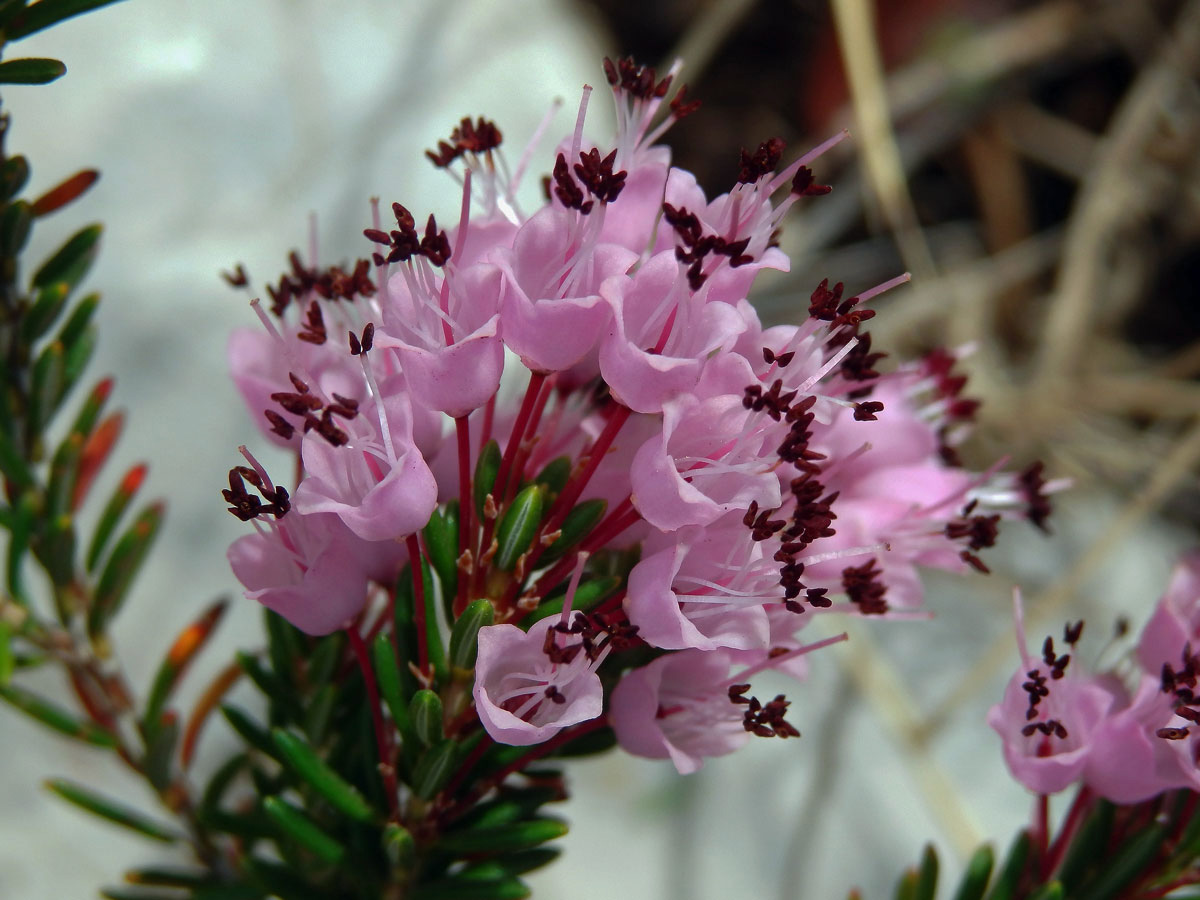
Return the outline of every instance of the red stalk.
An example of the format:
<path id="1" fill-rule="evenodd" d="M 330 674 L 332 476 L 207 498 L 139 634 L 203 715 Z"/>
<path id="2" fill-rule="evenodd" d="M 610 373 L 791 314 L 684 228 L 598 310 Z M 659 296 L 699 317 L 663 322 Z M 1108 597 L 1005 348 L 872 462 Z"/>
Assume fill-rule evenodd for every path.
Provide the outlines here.
<path id="1" fill-rule="evenodd" d="M 416 535 L 409 535 L 405 541 L 409 553 L 414 585 L 414 615 L 418 646 L 418 661 L 419 669 L 423 676 L 428 676 L 428 655 L 426 625 L 426 617 L 421 550 Z"/>
<path id="2" fill-rule="evenodd" d="M 459 540 L 458 545 L 460 558 L 471 548 L 473 532 L 473 494 L 471 480 L 470 457 L 470 432 L 468 418 L 464 416 L 455 419 L 457 442 L 460 489 L 459 520 Z M 458 615 L 466 608 L 468 600 L 468 584 L 469 578 L 464 576 L 458 578 L 455 602 L 455 610 Z"/>
<path id="3" fill-rule="evenodd" d="M 365 642 L 355 626 L 346 629 L 350 644 L 360 667 L 368 695 L 368 704 L 370 709 L 380 763 L 379 768 L 383 780 L 392 820 L 398 817 L 398 787 L 394 768 L 392 762 L 392 753 L 389 735 L 384 723 L 380 698 L 373 670 L 371 666 Z"/>

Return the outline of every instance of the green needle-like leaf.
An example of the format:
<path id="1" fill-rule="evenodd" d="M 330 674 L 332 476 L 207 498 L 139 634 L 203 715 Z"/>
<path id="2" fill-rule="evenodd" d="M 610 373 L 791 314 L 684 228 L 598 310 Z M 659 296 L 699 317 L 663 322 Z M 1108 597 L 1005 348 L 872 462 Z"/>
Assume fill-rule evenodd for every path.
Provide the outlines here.
<path id="1" fill-rule="evenodd" d="M 298 809 L 277 797 L 268 797 L 263 800 L 263 808 L 272 821 L 279 826 L 282 833 L 310 851 L 324 862 L 333 865 L 339 864 L 346 855 L 345 847 L 329 835 Z"/>
<path id="2" fill-rule="evenodd" d="M 157 721 L 169 697 L 198 653 L 202 650 L 220 622 L 228 606 L 228 600 L 223 599 L 212 604 L 178 635 L 167 652 L 156 674 L 142 720 L 150 724 Z"/>
<path id="3" fill-rule="evenodd" d="M 99 578 L 88 618 L 88 630 L 91 635 L 96 636 L 105 632 L 108 625 L 119 610 L 160 529 L 165 511 L 162 503 L 155 503 L 143 510 L 127 531 L 118 540 Z"/>
<path id="4" fill-rule="evenodd" d="M 534 483 L 545 486 L 552 499 L 562 492 L 566 485 L 570 475 L 572 464 L 571 458 L 567 456 L 560 456 L 550 461 L 538 474 L 534 479 Z"/>
<path id="5" fill-rule="evenodd" d="M 544 489 L 536 485 L 530 485 L 518 493 L 501 518 L 496 531 L 498 546 L 493 563 L 502 570 L 512 570 L 519 558 L 530 549 L 541 520 Z"/>
<path id="6" fill-rule="evenodd" d="M 0 202 L 7 202 L 16 196 L 24 187 L 28 181 L 30 169 L 27 159 L 22 155 L 15 155 L 5 160 L 0 167 Z"/>
<path id="7" fill-rule="evenodd" d="M 1115 808 L 1113 804 L 1101 799 L 1084 821 L 1078 832 L 1067 849 L 1064 860 L 1057 873 L 1057 878 L 1069 893 L 1073 893 L 1085 880 L 1088 872 L 1104 861 L 1104 848 L 1108 845 L 1113 823 Z"/>
<path id="8" fill-rule="evenodd" d="M 526 821 L 485 828 L 472 829 L 444 835 L 437 843 L 438 850 L 458 855 L 525 850 L 564 836 L 568 831 L 568 825 L 561 820 L 547 817 L 538 817 Z"/>
<path id="9" fill-rule="evenodd" d="M 445 740 L 429 749 L 420 757 L 414 770 L 412 781 L 412 787 L 417 796 L 424 800 L 432 799 L 448 781 L 455 768 L 458 757 L 458 746 L 455 741 Z"/>
<path id="10" fill-rule="evenodd" d="M 399 667 L 393 647 L 388 635 L 380 633 L 376 638 L 373 645 L 373 661 L 380 692 L 397 727 L 406 745 L 416 739 L 408 713 L 408 705 L 404 697 Z"/>
<path id="11" fill-rule="evenodd" d="M 477 514 L 482 520 L 487 495 L 493 493 L 495 489 L 495 484 L 502 458 L 498 443 L 494 439 L 488 441 L 481 450 L 477 461 L 472 484 L 473 498 Z"/>
<path id="12" fill-rule="evenodd" d="M 364 822 L 371 821 L 375 816 L 374 811 L 357 789 L 348 783 L 325 762 L 310 745 L 297 735 L 279 728 L 273 730 L 271 736 L 280 756 L 294 773 L 306 782 L 336 809 L 353 819 Z"/>
<path id="13" fill-rule="evenodd" d="M 408 712 L 416 737 L 424 746 L 429 747 L 443 740 L 444 736 L 443 723 L 443 705 L 439 696 L 431 690 L 423 689 L 416 692 L 411 699 Z"/>
<path id="14" fill-rule="evenodd" d="M 1032 841 L 1028 832 L 1023 830 L 1017 837 L 1011 847 L 999 874 L 987 896 L 987 900 L 1015 900 L 1017 889 L 1029 855 Z"/>
<path id="15" fill-rule="evenodd" d="M 984 896 L 994 863 L 994 854 L 990 845 L 983 845 L 976 850 L 969 861 L 953 900 L 980 900 Z"/>
<path id="16" fill-rule="evenodd" d="M 560 535 L 545 550 L 539 559 L 539 564 L 545 564 L 558 560 L 587 536 L 603 518 L 607 508 L 607 502 L 600 497 L 577 504 L 568 514 L 559 529 Z"/>
<path id="17" fill-rule="evenodd" d="M 0 84 L 46 84 L 54 81 L 66 73 L 66 66 L 59 60 L 47 58 L 17 58 L 0 63 Z"/>
<path id="18" fill-rule="evenodd" d="M 114 735 L 107 731 L 77 718 L 74 714 L 35 695 L 23 688 L 11 684 L 5 687 L 0 687 L 0 698 L 50 728 L 62 734 L 96 746 L 109 748 L 116 747 L 118 743 Z"/>
<path id="19" fill-rule="evenodd" d="M 494 618 L 494 608 L 490 600 L 482 599 L 469 604 L 461 616 L 455 623 L 452 630 L 449 645 L 449 659 L 452 670 L 468 672 L 473 669 L 477 654 L 477 641 L 480 628 L 492 625 Z"/>
<path id="20" fill-rule="evenodd" d="M 30 204 L 23 200 L 16 200 L 0 212 L 0 254 L 7 257 L 15 257 L 25 245 L 29 236 L 33 218 Z"/>
<path id="21" fill-rule="evenodd" d="M 21 324 L 21 336 L 24 343 L 30 345 L 50 329 L 63 311 L 69 292 L 68 285 L 56 282 L 38 291 Z"/>
<path id="22" fill-rule="evenodd" d="M 248 745 L 273 758 L 280 758 L 281 755 L 271 738 L 269 731 L 258 723 L 252 716 L 240 708 L 230 704 L 224 704 L 220 709 L 237 734 L 245 740 Z"/>
<path id="23" fill-rule="evenodd" d="M 1155 824 L 1146 828 L 1131 838 L 1124 841 L 1105 867 L 1077 892 L 1081 900 L 1111 900 L 1123 896 L 1123 891 L 1145 872 L 1158 854 L 1164 850 L 1163 842 L 1168 830 L 1165 825 Z"/>
<path id="24" fill-rule="evenodd" d="M 456 501 L 447 505 L 445 510 L 435 510 L 423 532 L 424 544 L 430 562 L 438 577 L 441 587 L 443 601 L 447 609 L 451 608 L 457 587 L 457 566 L 459 530 L 458 505 Z"/>
<path id="25" fill-rule="evenodd" d="M 924 850 L 921 863 L 917 873 L 914 895 L 914 900 L 935 900 L 938 882 L 939 866 L 938 857 L 932 844 L 927 844 Z"/>
<path id="26" fill-rule="evenodd" d="M 94 571 L 103 553 L 121 518 L 145 480 L 147 468 L 144 464 L 139 464 L 127 472 L 106 505 L 96 525 L 86 558 L 86 566 L 89 572 Z"/>
<path id="27" fill-rule="evenodd" d="M 47 788 L 75 805 L 109 821 L 159 841 L 170 843 L 180 839 L 181 835 L 172 829 L 153 820 L 139 811 L 105 797 L 84 786 L 62 779 L 51 779 L 45 783 Z"/>
<path id="28" fill-rule="evenodd" d="M 16 665 L 16 660 L 11 648 L 12 628 L 6 620 L 0 618 L 0 689 L 10 684 Z"/>
<path id="29" fill-rule="evenodd" d="M 74 235 L 34 273 L 32 283 L 35 288 L 43 288 L 58 282 L 63 282 L 72 288 L 81 281 L 95 259 L 103 229 L 101 225 L 95 224 L 84 228 Z"/>
<path id="30" fill-rule="evenodd" d="M 112 4 L 118 0 L 41 0 L 12 16 L 7 24 L 5 37 L 9 40 L 14 41 L 31 35 L 71 17 Z"/>
<path id="31" fill-rule="evenodd" d="M 503 878 L 492 880 L 448 879 L 425 883 L 415 887 L 411 895 L 412 900 L 522 900 L 532 895 L 530 889 L 517 878 Z"/>

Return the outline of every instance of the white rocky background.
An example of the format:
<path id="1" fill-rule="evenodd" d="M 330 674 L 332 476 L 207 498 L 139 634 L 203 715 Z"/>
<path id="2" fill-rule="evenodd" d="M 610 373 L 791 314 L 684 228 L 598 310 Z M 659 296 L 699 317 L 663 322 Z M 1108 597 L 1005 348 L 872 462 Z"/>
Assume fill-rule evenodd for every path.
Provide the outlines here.
<path id="1" fill-rule="evenodd" d="M 144 495 L 167 497 L 168 522 L 116 633 L 134 684 L 146 685 L 166 643 L 210 598 L 237 593 L 223 550 L 243 529 L 223 509 L 218 493 L 239 444 L 257 437 L 225 374 L 224 345 L 231 327 L 254 323 L 243 297 L 223 285 L 217 273 L 241 260 L 259 286 L 280 272 L 288 249 L 307 247 L 309 213 L 317 212 L 321 256 L 330 261 L 361 254 L 370 195 L 451 218 L 459 196 L 421 155 L 463 115 L 487 114 L 502 126 L 510 148 L 521 146 L 555 96 L 568 103 L 554 130 L 567 130 L 581 83 L 600 79 L 599 58 L 610 49 L 596 25 L 566 3 L 364 0 L 340 5 L 309 0 L 140 0 L 116 5 L 14 46 L 9 56 L 58 56 L 70 72 L 54 86 L 7 88 L 3 100 L 13 120 L 8 147 L 33 161 L 31 197 L 82 167 L 98 167 L 104 177 L 85 199 L 39 224 L 30 260 L 38 259 L 85 221 L 104 221 L 104 247 L 88 285 L 103 292 L 100 350 L 90 372 L 117 374 L 116 403 L 130 413 L 125 435 L 99 495 L 135 460 L 153 464 Z M 887 720 L 886 692 L 865 703 L 849 670 L 882 661 L 902 672 L 899 694 L 923 709 L 952 692 L 962 670 L 1009 628 L 1009 593 L 1014 576 L 1032 590 L 1048 582 L 1114 515 L 1113 501 L 1097 496 L 1068 500 L 1052 543 L 1017 527 L 1007 541 L 1011 575 L 973 582 L 933 578 L 934 622 L 876 626 L 866 640 L 823 654 L 808 685 L 789 690 L 802 740 L 758 742 L 684 780 L 668 765 L 616 755 L 572 767 L 573 798 L 561 812 L 573 823 L 562 861 L 532 879 L 539 897 L 707 900 L 732 897 L 838 897 L 857 884 L 868 898 L 889 896 L 894 878 L 932 838 L 952 872 L 975 839 L 1007 839 L 1028 813 L 1029 799 L 1004 773 L 997 742 L 982 722 L 1007 673 L 1000 673 L 963 707 L 926 751 L 905 746 Z M 152 810 L 153 798 L 117 766 L 0 710 L 0 898 L 90 897 L 130 866 L 164 861 L 159 847 L 119 833 L 48 796 L 39 783 L 52 775 L 88 781 Z M 1148 525 L 1122 546 L 1088 589 L 1100 632 L 1123 610 L 1138 622 L 1160 591 L 1181 537 Z M 261 641 L 258 608 L 237 601 L 219 640 L 189 679 L 193 693 L 232 647 L 252 647 Z M 199 766 L 213 763 L 227 736 L 216 721 L 204 737 Z M 37 681 L 46 693 L 62 689 L 52 672 Z"/>

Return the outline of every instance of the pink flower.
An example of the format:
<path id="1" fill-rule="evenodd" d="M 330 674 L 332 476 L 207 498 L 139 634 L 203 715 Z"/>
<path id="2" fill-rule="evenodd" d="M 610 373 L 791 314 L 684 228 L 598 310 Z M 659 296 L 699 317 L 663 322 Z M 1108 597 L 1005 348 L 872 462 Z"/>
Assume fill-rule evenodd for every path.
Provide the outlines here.
<path id="1" fill-rule="evenodd" d="M 1098 745 L 1097 736 L 1108 715 L 1122 700 L 1121 694 L 1099 680 L 1077 674 L 1078 663 L 1068 672 L 1070 654 L 1055 654 L 1052 639 L 1047 638 L 1041 662 L 1028 654 L 1020 595 L 1014 597 L 1014 618 L 1022 665 L 1010 680 L 1000 703 L 992 707 L 987 716 L 988 724 L 1001 736 L 1005 760 L 1013 777 L 1029 789 L 1040 794 L 1050 794 L 1062 790 L 1082 777 L 1092 752 Z"/>
<path id="2" fill-rule="evenodd" d="M 537 622 L 526 632 L 508 623 L 480 628 L 473 695 L 481 723 L 494 741 L 510 745 L 525 746 L 544 742 L 563 728 L 596 718 L 603 713 L 602 685 L 596 671 L 604 657 L 592 660 L 579 642 L 567 642 L 555 628 L 560 622 L 559 617 L 548 617 Z"/>
<path id="3" fill-rule="evenodd" d="M 744 726 L 742 709 L 729 700 L 729 656 L 723 651 L 709 652 L 687 650 L 660 657 L 647 665 L 628 672 L 614 690 L 612 697 L 611 721 L 619 742 L 628 752 L 651 758 L 670 758 L 680 774 L 689 774 L 701 768 L 704 758 L 725 755 L 739 748 L 750 738 Z"/>
<path id="4" fill-rule="evenodd" d="M 368 576 L 358 541 L 336 516 L 324 514 L 305 516 L 293 510 L 272 527 L 237 539 L 228 551 L 228 559 L 235 575 L 246 589 L 245 596 L 277 612 L 302 631 L 316 635 L 323 635 L 344 627 L 361 612 L 366 601 Z"/>
<path id="5" fill-rule="evenodd" d="M 412 439 L 412 411 L 406 394 L 395 394 L 384 399 L 385 415 L 374 402 L 345 423 L 346 441 L 339 445 L 314 429 L 306 435 L 301 449 L 306 475 L 296 492 L 294 503 L 301 513 L 334 512 L 357 535 L 367 541 L 395 540 L 411 534 L 426 525 L 437 503 L 437 483 Z"/>

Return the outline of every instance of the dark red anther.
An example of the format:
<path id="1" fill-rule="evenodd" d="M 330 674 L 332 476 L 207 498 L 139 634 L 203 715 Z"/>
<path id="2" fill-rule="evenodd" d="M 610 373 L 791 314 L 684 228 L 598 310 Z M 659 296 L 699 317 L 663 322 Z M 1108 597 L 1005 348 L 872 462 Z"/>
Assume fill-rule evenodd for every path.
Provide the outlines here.
<path id="1" fill-rule="evenodd" d="M 290 440 L 293 436 L 296 428 L 280 415 L 272 410 L 268 409 L 263 411 L 265 416 L 271 424 L 271 431 L 279 435 L 285 440 Z"/>
<path id="2" fill-rule="evenodd" d="M 249 284 L 249 279 L 243 264 L 238 262 L 232 272 L 221 272 L 221 277 L 230 285 L 234 287 L 243 287 Z"/>
<path id="3" fill-rule="evenodd" d="M 575 174 L 591 194 L 602 203 L 610 203 L 616 200 L 624 186 L 627 174 L 624 170 L 614 172 L 614 164 L 617 151 L 615 149 L 602 159 L 597 148 L 580 154 L 580 162 L 573 167 Z"/>
<path id="4" fill-rule="evenodd" d="M 701 106 L 701 101 L 697 99 L 688 101 L 686 95 L 687 95 L 688 85 L 683 84 L 670 103 L 670 110 L 676 119 L 682 119 L 698 110 Z"/>
<path id="5" fill-rule="evenodd" d="M 817 196 L 829 193 L 833 188 L 829 185 L 824 185 L 815 183 L 814 173 L 806 166 L 801 166 L 794 176 L 791 187 L 791 193 L 800 196 Z"/>
<path id="6" fill-rule="evenodd" d="M 744 184 L 752 183 L 764 176 L 775 171 L 786 145 L 784 141 L 776 136 L 760 144 L 753 154 L 747 153 L 745 149 L 740 149 L 738 184 Z"/>
<path id="7" fill-rule="evenodd" d="M 1084 627 L 1084 620 L 1081 619 L 1075 623 L 1066 623 L 1064 627 L 1064 642 L 1073 646 L 1079 641 Z"/>
<path id="8" fill-rule="evenodd" d="M 855 404 L 853 417 L 855 421 L 877 421 L 877 413 L 883 410 L 884 404 L 878 401 L 868 401 Z"/>

